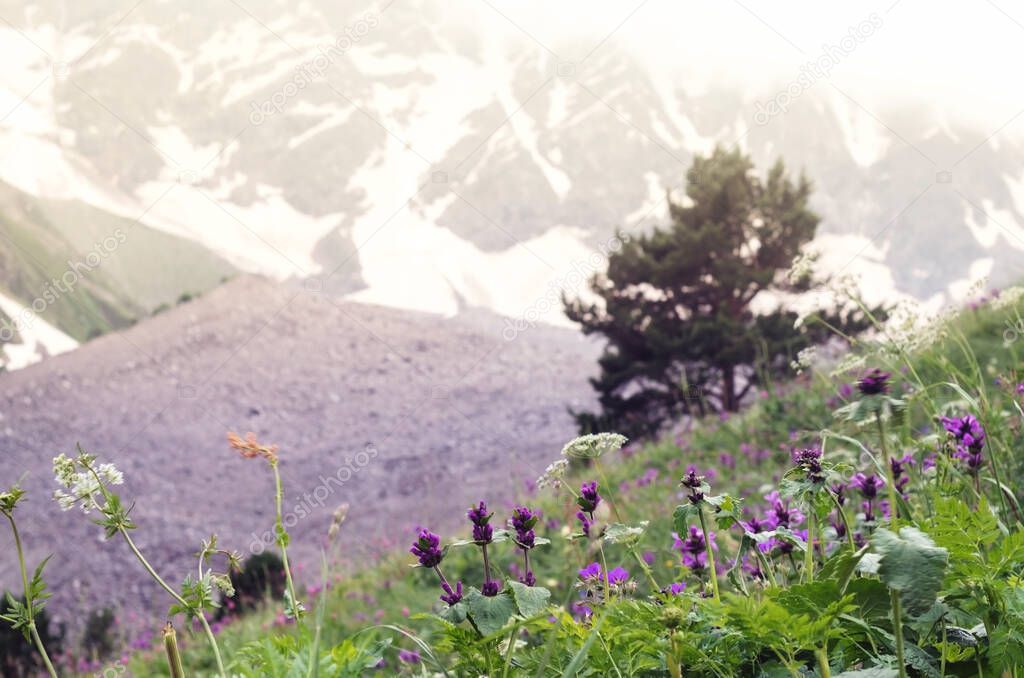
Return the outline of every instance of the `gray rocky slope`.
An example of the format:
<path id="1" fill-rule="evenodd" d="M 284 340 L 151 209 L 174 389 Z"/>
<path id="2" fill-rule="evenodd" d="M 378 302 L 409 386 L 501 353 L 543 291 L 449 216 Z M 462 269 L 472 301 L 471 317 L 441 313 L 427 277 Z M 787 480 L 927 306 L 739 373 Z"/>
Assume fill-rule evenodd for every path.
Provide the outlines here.
<path id="1" fill-rule="evenodd" d="M 356 565 L 382 550 L 407 545 L 417 524 L 450 531 L 462 523 L 466 506 L 483 497 L 502 507 L 555 456 L 574 430 L 566 406 L 588 406 L 593 396 L 585 378 L 595 370 L 596 348 L 573 331 L 537 326 L 508 341 L 499 317 L 470 311 L 453 319 L 335 300 L 311 289 L 285 286 L 254 277 L 241 277 L 191 303 L 37 365 L 0 376 L 0 486 L 23 477 L 29 499 L 18 512 L 31 563 L 53 554 L 47 577 L 55 592 L 51 613 L 69 621 L 102 599 L 161 618 L 168 600 L 150 583 L 122 541 L 101 542 L 101 530 L 76 509 L 63 514 L 49 496 L 55 487 L 50 468 L 53 455 L 72 452 L 76 443 L 116 464 L 127 478 L 121 496 L 135 503 L 136 540 L 169 581 L 179 581 L 195 567 L 192 556 L 202 538 L 215 531 L 224 546 L 248 553 L 273 523 L 273 483 L 265 463 L 240 458 L 226 445 L 226 431 L 254 431 L 262 440 L 279 444 L 287 513 L 294 513 L 293 541 L 296 560 L 313 564 L 336 504 L 352 504 L 345 530 L 346 558 Z M 15 587 L 17 575 L 10 533 L 0 531 L 0 586 Z"/>

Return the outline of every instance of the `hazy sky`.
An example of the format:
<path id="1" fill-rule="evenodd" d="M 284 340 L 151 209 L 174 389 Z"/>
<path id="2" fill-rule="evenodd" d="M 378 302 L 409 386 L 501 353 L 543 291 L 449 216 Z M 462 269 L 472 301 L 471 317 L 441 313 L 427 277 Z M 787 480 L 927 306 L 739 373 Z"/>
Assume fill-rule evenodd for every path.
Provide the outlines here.
<path id="1" fill-rule="evenodd" d="M 829 77 L 865 105 L 881 111 L 894 103 L 923 102 L 941 120 L 973 122 L 993 131 L 1024 109 L 1024 90 L 1019 66 L 1024 62 L 1024 3 L 1001 0 L 885 0 L 878 2 L 715 0 L 559 0 L 482 0 L 469 3 L 475 25 L 485 22 L 491 31 L 510 40 L 521 40 L 526 32 L 569 60 L 577 60 L 606 35 L 611 43 L 639 54 L 655 69 L 671 69 L 693 91 L 715 82 L 740 83 L 748 91 L 763 92 L 766 83 L 782 85 L 797 77 L 802 66 L 825 53 L 825 45 L 839 45 L 853 26 L 873 21 L 877 27 L 836 63 Z M 1024 137 L 1024 122 L 1009 125 L 1004 133 Z"/>

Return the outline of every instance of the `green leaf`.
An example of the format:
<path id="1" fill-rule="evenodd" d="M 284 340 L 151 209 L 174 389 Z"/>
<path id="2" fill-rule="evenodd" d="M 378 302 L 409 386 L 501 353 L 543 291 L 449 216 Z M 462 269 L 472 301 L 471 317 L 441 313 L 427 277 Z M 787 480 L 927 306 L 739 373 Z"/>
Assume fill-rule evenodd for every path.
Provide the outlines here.
<path id="1" fill-rule="evenodd" d="M 690 521 L 698 516 L 700 511 L 700 507 L 691 503 L 678 505 L 674 511 L 673 516 L 675 530 L 681 537 L 685 535 L 688 530 Z"/>
<path id="2" fill-rule="evenodd" d="M 607 526 L 603 536 L 605 541 L 611 543 L 636 543 L 647 528 L 649 521 L 642 521 L 636 526 L 628 526 L 621 523 L 613 523 Z"/>
<path id="3" fill-rule="evenodd" d="M 839 674 L 835 674 L 834 678 L 895 678 L 899 675 L 897 669 L 878 667 L 851 671 L 845 671 Z"/>
<path id="4" fill-rule="evenodd" d="M 531 587 L 519 582 L 508 581 L 513 598 L 520 615 L 525 618 L 535 617 L 547 608 L 551 592 L 545 588 L 535 586 Z"/>
<path id="5" fill-rule="evenodd" d="M 931 608 L 941 587 L 948 560 L 948 550 L 936 546 L 929 536 L 914 527 L 902 527 L 898 535 L 886 529 L 878 528 L 872 538 L 872 548 L 880 557 L 879 576 L 886 585 L 899 592 L 907 612 L 912 615 L 921 614 Z"/>
<path id="6" fill-rule="evenodd" d="M 457 625 L 466 619 L 468 611 L 465 603 L 461 601 L 447 608 L 440 613 L 440 617 L 449 623 Z"/>
<path id="7" fill-rule="evenodd" d="M 479 632 L 486 637 L 502 629 L 516 610 L 515 603 L 511 595 L 504 591 L 493 597 L 484 596 L 477 588 L 471 587 L 465 597 L 465 601 L 469 617 Z"/>

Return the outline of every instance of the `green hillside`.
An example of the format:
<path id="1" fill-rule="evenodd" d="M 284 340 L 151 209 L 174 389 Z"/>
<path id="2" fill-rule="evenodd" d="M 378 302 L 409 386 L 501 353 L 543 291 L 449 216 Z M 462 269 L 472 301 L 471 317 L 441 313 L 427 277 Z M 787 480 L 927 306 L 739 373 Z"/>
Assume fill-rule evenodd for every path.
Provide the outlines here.
<path id="1" fill-rule="evenodd" d="M 193 242 L 149 228 L 130 219 L 119 217 L 76 201 L 36 199 L 0 181 L 0 287 L 27 307 L 40 298 L 45 304 L 42 317 L 80 342 L 114 329 L 124 327 L 152 313 L 160 304 L 173 304 L 183 293 L 198 294 L 210 289 L 235 272 L 231 265 Z"/>

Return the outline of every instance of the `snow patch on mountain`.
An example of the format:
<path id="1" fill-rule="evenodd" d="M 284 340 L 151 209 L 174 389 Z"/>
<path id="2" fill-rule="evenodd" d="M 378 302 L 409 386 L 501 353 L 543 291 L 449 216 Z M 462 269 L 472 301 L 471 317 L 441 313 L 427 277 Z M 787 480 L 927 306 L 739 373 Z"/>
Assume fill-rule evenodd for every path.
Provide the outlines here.
<path id="1" fill-rule="evenodd" d="M 19 369 L 39 361 L 44 357 L 56 355 L 72 350 L 78 346 L 78 342 L 46 321 L 11 297 L 0 292 L 0 310 L 11 319 L 21 339 L 21 343 L 7 343 L 2 346 L 2 352 L 6 357 L 2 362 L 8 370 Z"/>

